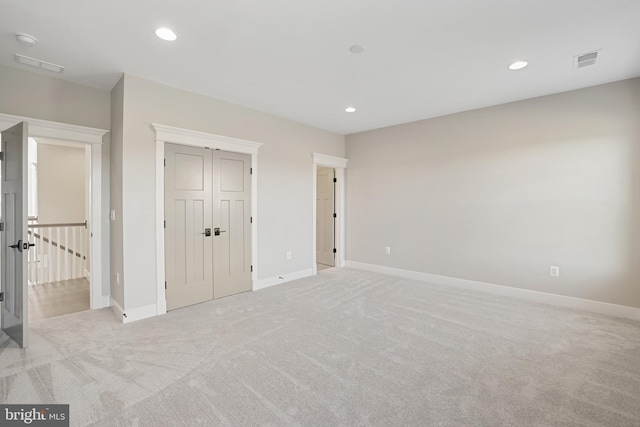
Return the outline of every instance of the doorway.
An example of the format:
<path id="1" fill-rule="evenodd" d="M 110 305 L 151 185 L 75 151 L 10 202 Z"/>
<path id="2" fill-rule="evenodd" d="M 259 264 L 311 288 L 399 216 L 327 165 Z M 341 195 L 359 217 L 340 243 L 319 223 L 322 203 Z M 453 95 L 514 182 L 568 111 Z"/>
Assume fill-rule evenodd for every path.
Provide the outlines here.
<path id="1" fill-rule="evenodd" d="M 326 268 L 336 267 L 341 268 L 345 266 L 345 232 L 346 228 L 345 219 L 345 170 L 349 159 L 317 153 L 313 153 L 313 211 L 313 264 L 314 274 Z"/>
<path id="2" fill-rule="evenodd" d="M 10 282 L 14 292 L 10 302 L 7 298 L 0 306 L 3 331 L 10 327 L 10 316 L 18 313 L 21 320 L 22 339 L 15 339 L 23 347 L 27 347 L 28 302 L 28 286 L 27 255 L 29 251 L 27 195 L 27 185 L 28 181 L 26 173 L 28 166 L 27 157 L 28 137 L 56 139 L 62 141 L 80 143 L 86 148 L 87 161 L 91 164 L 88 202 L 89 210 L 86 227 L 90 237 L 89 244 L 91 254 L 88 273 L 91 277 L 90 296 L 90 309 L 109 307 L 109 292 L 102 289 L 103 282 L 109 283 L 103 279 L 102 271 L 108 271 L 108 267 L 103 269 L 102 244 L 103 229 L 108 231 L 108 224 L 102 223 L 102 140 L 109 131 L 5 114 L 0 114 L 0 132 L 20 124 L 24 127 L 21 133 L 22 142 L 18 145 L 24 147 L 24 162 L 20 168 L 24 173 L 24 209 L 14 220 L 24 221 L 24 226 L 16 223 L 22 231 L 14 236 L 9 236 L 6 232 L 2 233 L 3 239 L 21 240 L 26 247 L 20 257 L 5 250 L 1 250 L 3 265 L 12 264 L 8 258 L 23 259 L 20 276 L 10 281 L 3 281 L 1 289 L 6 290 Z M 7 231 L 9 219 L 6 215 L 3 219 Z M 10 274 L 4 269 L 2 274 Z"/>
<path id="3" fill-rule="evenodd" d="M 90 280 L 89 271 L 90 249 L 87 225 L 89 214 L 89 188 L 91 172 L 89 149 L 86 145 L 46 138 L 36 138 L 28 137 L 28 235 L 30 243 L 34 245 L 28 252 L 29 321 L 34 321 L 90 309 Z"/>
<path id="4" fill-rule="evenodd" d="M 178 308 L 251 290 L 252 286 L 251 277 L 251 156 L 244 154 L 178 145 L 167 143 L 165 147 L 165 261 L 167 311 Z"/>
<path id="5" fill-rule="evenodd" d="M 316 266 L 318 271 L 336 266 L 335 265 L 335 255 L 337 251 L 335 244 L 335 221 L 336 217 L 335 206 L 335 188 L 336 182 L 335 171 L 332 167 L 318 166 L 316 176 Z"/>

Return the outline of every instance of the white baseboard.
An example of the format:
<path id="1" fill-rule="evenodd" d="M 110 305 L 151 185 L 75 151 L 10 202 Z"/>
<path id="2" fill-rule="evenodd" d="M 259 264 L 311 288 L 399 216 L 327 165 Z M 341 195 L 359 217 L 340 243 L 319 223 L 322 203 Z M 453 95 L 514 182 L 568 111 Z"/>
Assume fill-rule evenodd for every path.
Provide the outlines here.
<path id="1" fill-rule="evenodd" d="M 124 311 L 122 319 L 123 319 L 123 323 L 128 323 L 148 318 L 153 317 L 157 315 L 157 308 L 156 304 L 153 304 L 141 307 L 132 309 L 128 309 Z"/>
<path id="2" fill-rule="evenodd" d="M 288 273 L 273 277 L 264 279 L 260 279 L 254 282 L 253 289 L 255 291 L 269 287 L 311 276 L 314 274 L 313 268 L 308 268 L 310 269 L 301 270 L 294 272 Z"/>
<path id="3" fill-rule="evenodd" d="M 128 310 L 123 310 L 121 306 L 111 297 L 111 306 L 112 310 L 116 315 L 120 321 L 125 324 L 155 316 L 157 315 L 157 309 L 155 304 L 148 305 L 146 306 Z"/>
<path id="4" fill-rule="evenodd" d="M 541 303 L 581 310 L 617 317 L 635 320 L 640 320 L 640 309 L 632 307 L 613 304 L 542 292 L 529 290 L 494 284 L 450 277 L 431 274 L 376 265 L 352 261 L 347 261 L 347 267 L 367 271 L 415 280 L 467 289 L 484 291 L 493 294 L 518 298 Z"/>
<path id="5" fill-rule="evenodd" d="M 112 301 L 110 297 L 101 295 L 99 296 L 92 296 L 92 300 L 91 309 L 99 309 L 109 307 L 112 305 Z"/>
<path id="6" fill-rule="evenodd" d="M 112 298 L 110 298 L 110 300 L 111 308 L 114 313 L 119 321 L 122 321 L 123 317 L 123 310 L 121 306 Z"/>

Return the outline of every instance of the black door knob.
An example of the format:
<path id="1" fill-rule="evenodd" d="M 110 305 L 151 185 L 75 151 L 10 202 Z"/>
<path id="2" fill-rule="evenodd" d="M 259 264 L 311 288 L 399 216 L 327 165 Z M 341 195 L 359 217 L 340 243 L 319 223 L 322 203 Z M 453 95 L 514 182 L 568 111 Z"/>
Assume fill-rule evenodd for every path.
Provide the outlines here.
<path id="1" fill-rule="evenodd" d="M 18 249 L 19 252 L 22 252 L 23 250 L 23 245 L 22 240 L 19 240 L 17 244 L 13 245 L 10 245 L 9 247 L 14 249 Z"/>

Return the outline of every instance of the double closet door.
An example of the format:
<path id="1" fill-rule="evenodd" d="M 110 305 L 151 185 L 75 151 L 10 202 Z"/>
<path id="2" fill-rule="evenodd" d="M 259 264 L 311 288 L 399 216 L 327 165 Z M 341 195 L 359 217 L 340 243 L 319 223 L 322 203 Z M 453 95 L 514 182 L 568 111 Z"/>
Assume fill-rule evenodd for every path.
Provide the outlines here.
<path id="1" fill-rule="evenodd" d="M 251 290 L 251 186 L 250 171 L 251 159 L 249 155 L 165 143 L 165 265 L 167 310 L 170 310 Z"/>

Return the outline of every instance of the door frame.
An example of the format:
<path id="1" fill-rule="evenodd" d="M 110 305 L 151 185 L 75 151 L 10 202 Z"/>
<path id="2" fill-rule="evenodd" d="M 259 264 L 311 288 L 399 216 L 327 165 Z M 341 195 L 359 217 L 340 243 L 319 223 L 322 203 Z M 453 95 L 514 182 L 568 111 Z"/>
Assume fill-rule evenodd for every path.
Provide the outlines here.
<path id="1" fill-rule="evenodd" d="M 156 135 L 156 254 L 157 300 L 156 305 L 157 315 L 166 314 L 165 267 L 164 214 L 165 205 L 164 190 L 164 148 L 166 143 L 227 151 L 251 155 L 251 215 L 253 219 L 251 230 L 251 260 L 253 268 L 252 277 L 252 287 L 255 291 L 258 274 L 258 241 L 257 178 L 258 174 L 257 161 L 258 152 L 263 143 L 256 142 L 203 132 L 151 123 Z"/>
<path id="2" fill-rule="evenodd" d="M 103 270 L 103 230 L 102 178 L 102 155 L 103 137 L 110 131 L 106 130 L 63 123 L 5 114 L 0 114 L 0 129 L 3 130 L 20 122 L 28 122 L 29 137 L 53 139 L 83 144 L 88 147 L 91 165 L 91 173 L 89 186 L 90 198 L 89 222 L 90 244 L 90 310 L 110 307 L 110 291 L 107 291 L 107 295 L 103 295 L 103 271 L 109 272 L 108 266 Z"/>
<path id="3" fill-rule="evenodd" d="M 334 156 L 317 153 L 313 153 L 313 165 L 312 174 L 313 178 L 312 201 L 313 205 L 312 214 L 313 231 L 312 236 L 312 263 L 313 275 L 317 274 L 316 244 L 317 240 L 316 218 L 317 214 L 316 210 L 317 186 L 317 170 L 318 166 L 323 166 L 333 168 L 335 172 L 336 183 L 334 192 L 335 204 L 334 208 L 336 213 L 334 242 L 336 248 L 335 263 L 335 267 L 340 268 L 345 267 L 346 263 L 345 250 L 346 246 L 345 195 L 345 170 L 347 166 L 348 159 Z"/>

